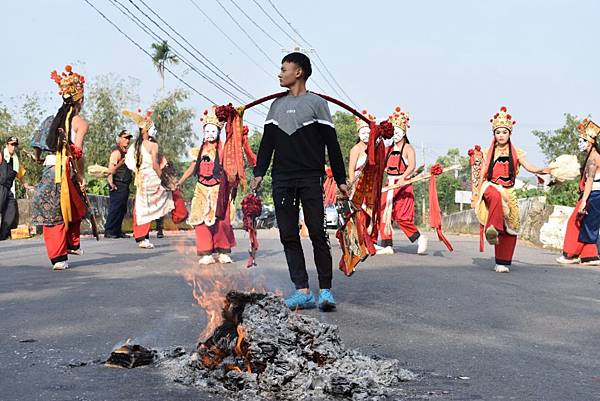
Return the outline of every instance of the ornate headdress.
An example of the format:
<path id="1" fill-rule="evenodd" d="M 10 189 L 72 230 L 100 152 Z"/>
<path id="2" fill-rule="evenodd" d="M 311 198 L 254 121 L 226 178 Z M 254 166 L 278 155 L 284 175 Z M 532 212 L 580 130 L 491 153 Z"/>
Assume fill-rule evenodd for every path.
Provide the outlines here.
<path id="1" fill-rule="evenodd" d="M 216 113 L 217 105 L 212 105 L 211 108 L 204 111 L 203 115 L 200 120 L 202 123 L 203 127 L 207 125 L 208 124 L 212 124 L 216 126 L 220 129 L 224 127 L 225 121 L 219 121 L 218 117 L 217 117 Z"/>
<path id="2" fill-rule="evenodd" d="M 139 109 L 135 112 L 124 109 L 121 114 L 130 119 L 140 128 L 145 129 L 150 129 L 154 124 L 151 118 L 152 111 L 148 111 L 143 115 L 141 114 L 143 110 Z"/>
<path id="3" fill-rule="evenodd" d="M 580 137 L 592 143 L 596 142 L 597 137 L 600 132 L 600 127 L 590 119 L 586 118 L 577 126 L 577 129 Z"/>
<path id="4" fill-rule="evenodd" d="M 84 94 L 84 88 L 85 78 L 81 75 L 73 72 L 70 65 L 65 65 L 65 71 L 60 74 L 59 75 L 55 69 L 51 73 L 51 79 L 54 80 L 60 89 L 59 93 L 63 98 L 64 100 L 71 99 L 74 101 L 80 100 Z"/>
<path id="5" fill-rule="evenodd" d="M 492 124 L 492 131 L 494 131 L 498 128 L 506 128 L 512 132 L 512 129 L 516 122 L 517 121 L 513 120 L 511 115 L 507 113 L 507 109 L 504 105 L 500 108 L 500 112 L 496 113 L 490 121 Z"/>
<path id="6" fill-rule="evenodd" d="M 395 127 L 400 128 L 406 132 L 407 129 L 411 127 L 408 125 L 410 118 L 409 113 L 402 111 L 398 105 L 394 110 L 394 112 L 389 116 L 388 121 Z"/>
<path id="7" fill-rule="evenodd" d="M 357 125 L 357 131 L 365 127 L 369 127 L 368 123 L 362 119 L 357 117 L 355 117 L 356 127 Z M 372 122 L 376 121 L 376 117 L 370 114 L 367 110 L 362 110 L 362 114 Z"/>

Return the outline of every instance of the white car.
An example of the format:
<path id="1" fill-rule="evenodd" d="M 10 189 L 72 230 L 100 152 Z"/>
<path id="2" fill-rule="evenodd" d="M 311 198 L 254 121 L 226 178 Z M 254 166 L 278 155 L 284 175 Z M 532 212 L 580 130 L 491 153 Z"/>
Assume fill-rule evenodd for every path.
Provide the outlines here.
<path id="1" fill-rule="evenodd" d="M 325 209 L 326 223 L 326 227 L 329 228 L 333 228 L 337 229 L 338 227 L 339 216 L 336 208 L 334 205 L 330 205 Z"/>

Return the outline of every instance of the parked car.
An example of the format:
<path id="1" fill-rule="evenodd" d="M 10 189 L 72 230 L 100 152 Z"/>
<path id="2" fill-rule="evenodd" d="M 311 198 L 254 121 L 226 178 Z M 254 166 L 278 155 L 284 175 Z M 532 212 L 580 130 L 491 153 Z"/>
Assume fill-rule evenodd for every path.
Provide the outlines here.
<path id="1" fill-rule="evenodd" d="M 258 217 L 256 223 L 256 229 L 269 229 L 277 226 L 275 215 L 274 206 L 268 205 L 263 205 L 262 212 Z"/>
<path id="2" fill-rule="evenodd" d="M 326 221 L 326 227 L 328 228 L 332 228 L 337 229 L 338 227 L 339 217 L 338 212 L 335 206 L 336 205 L 330 205 L 325 209 Z"/>

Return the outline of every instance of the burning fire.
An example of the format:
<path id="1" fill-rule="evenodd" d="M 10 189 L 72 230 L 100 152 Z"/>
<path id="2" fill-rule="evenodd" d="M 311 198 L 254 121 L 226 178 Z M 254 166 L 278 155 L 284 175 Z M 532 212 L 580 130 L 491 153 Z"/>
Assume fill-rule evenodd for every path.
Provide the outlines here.
<path id="1" fill-rule="evenodd" d="M 184 239 L 175 243 L 175 249 L 181 254 L 186 255 L 186 259 L 190 260 L 189 267 L 179 271 L 192 288 L 192 294 L 197 303 L 207 313 L 207 323 L 199 337 L 199 341 L 207 338 L 222 322 L 222 310 L 226 294 L 231 291 L 262 292 L 266 291 L 265 278 L 258 269 L 247 269 L 243 264 L 223 265 L 219 264 L 205 265 L 198 265 L 195 248 L 190 246 Z"/>

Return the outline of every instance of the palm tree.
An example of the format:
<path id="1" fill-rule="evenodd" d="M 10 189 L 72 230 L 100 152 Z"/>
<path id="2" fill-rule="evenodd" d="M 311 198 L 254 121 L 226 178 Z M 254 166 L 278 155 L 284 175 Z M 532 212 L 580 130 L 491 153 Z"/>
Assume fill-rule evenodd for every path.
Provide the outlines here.
<path id="1" fill-rule="evenodd" d="M 163 40 L 162 42 L 153 43 L 151 46 L 153 50 L 152 59 L 153 63 L 156 67 L 161 77 L 162 85 L 162 89 L 164 89 L 164 74 L 165 64 L 169 63 L 174 64 L 178 64 L 179 62 L 178 56 L 174 54 L 171 49 L 167 42 Z"/>

